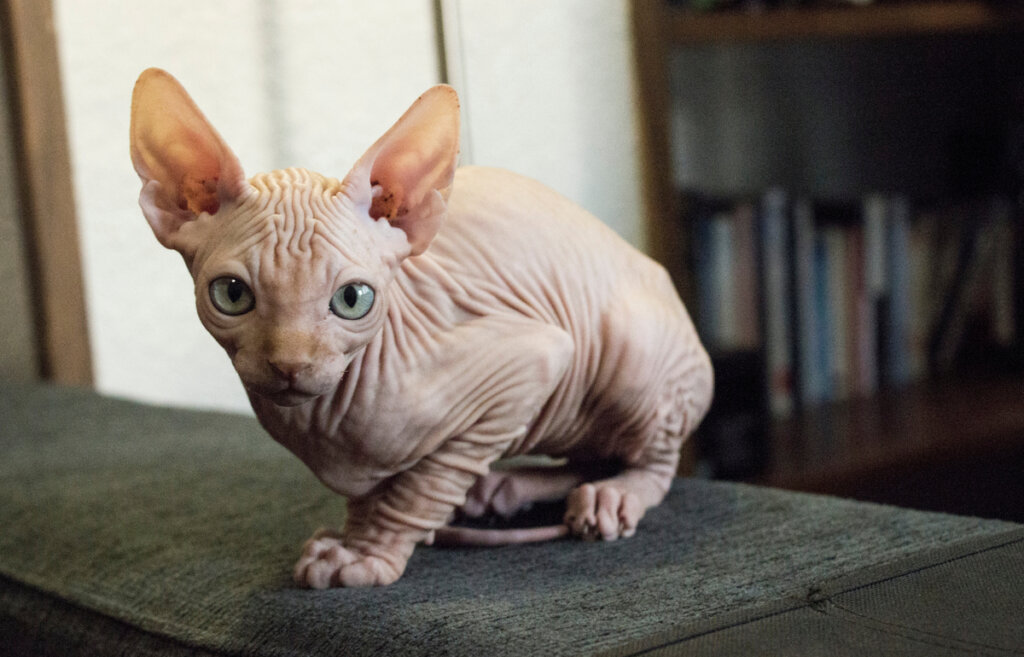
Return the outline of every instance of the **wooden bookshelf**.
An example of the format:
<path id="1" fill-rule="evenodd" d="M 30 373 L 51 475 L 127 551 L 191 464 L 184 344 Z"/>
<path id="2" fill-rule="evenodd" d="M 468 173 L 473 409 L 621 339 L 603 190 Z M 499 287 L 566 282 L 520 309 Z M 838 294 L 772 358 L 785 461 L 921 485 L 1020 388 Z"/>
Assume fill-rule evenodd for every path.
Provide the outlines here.
<path id="1" fill-rule="evenodd" d="M 891 4 L 875 4 L 862 7 L 798 8 L 749 12 L 731 11 L 700 13 L 679 9 L 670 9 L 666 17 L 668 24 L 667 33 L 672 45 L 691 46 L 732 42 L 810 39 L 859 38 L 965 33 L 991 33 L 1016 30 L 1024 26 L 1024 8 L 1019 5 L 954 0 L 947 2 L 895 2 Z"/>
<path id="2" fill-rule="evenodd" d="M 827 406 L 772 427 L 768 470 L 752 483 L 800 491 L 827 494 L 919 509 L 1024 522 L 1024 383 L 1019 376 L 982 381 L 931 383 L 866 399 Z"/>
<path id="3" fill-rule="evenodd" d="M 1010 376 L 993 379 L 919 384 L 906 390 L 883 392 L 876 397 L 832 404 L 803 413 L 793 419 L 775 424 L 771 433 L 771 459 L 766 473 L 755 481 L 779 487 L 814 492 L 839 492 L 857 488 L 864 478 L 883 470 L 908 470 L 938 463 L 977 458 L 987 454 L 1009 452 L 1024 447 L 1024 382 L 1018 377 Z"/>
<path id="4" fill-rule="evenodd" d="M 802 491 L 832 494 L 929 509 L 1024 520 L 1024 374 L 988 374 L 926 382 L 904 389 L 884 390 L 874 397 L 829 404 L 801 412 L 788 421 L 768 423 L 768 461 L 762 474 L 750 480 L 755 483 Z M 776 9 L 752 13 L 729 11 L 699 14 L 662 0 L 638 0 L 632 4 L 646 177 L 644 186 L 648 204 L 648 241 L 652 254 L 667 265 L 689 304 L 694 298 L 693 263 L 689 261 L 689 230 L 679 222 L 688 202 L 673 186 L 668 118 L 673 100 L 666 85 L 672 50 L 747 44 L 834 40 L 875 39 L 883 49 L 888 38 L 1016 34 L 1024 35 L 1024 5 L 1017 3 L 990 3 L 967 0 L 881 3 L 868 6 Z"/>

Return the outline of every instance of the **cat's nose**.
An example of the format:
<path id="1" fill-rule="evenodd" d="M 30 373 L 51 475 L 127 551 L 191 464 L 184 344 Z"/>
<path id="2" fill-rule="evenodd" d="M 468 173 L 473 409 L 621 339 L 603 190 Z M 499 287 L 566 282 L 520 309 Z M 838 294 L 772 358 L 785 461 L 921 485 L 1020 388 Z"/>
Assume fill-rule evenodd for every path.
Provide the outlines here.
<path id="1" fill-rule="evenodd" d="M 276 376 L 291 383 L 295 383 L 299 375 L 306 370 L 310 368 L 311 364 L 309 361 L 297 361 L 278 359 L 280 360 L 272 360 L 268 361 L 269 366 Z"/>

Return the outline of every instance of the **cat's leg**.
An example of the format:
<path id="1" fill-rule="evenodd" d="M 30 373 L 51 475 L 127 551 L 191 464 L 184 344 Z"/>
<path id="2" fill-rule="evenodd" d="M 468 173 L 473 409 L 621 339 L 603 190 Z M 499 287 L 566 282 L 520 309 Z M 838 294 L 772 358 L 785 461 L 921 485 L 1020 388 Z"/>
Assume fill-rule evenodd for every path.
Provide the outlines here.
<path id="1" fill-rule="evenodd" d="M 565 499 L 569 492 L 587 479 L 588 470 L 574 463 L 556 466 L 524 467 L 505 470 L 493 470 L 478 479 L 468 493 L 466 502 L 459 511 L 468 518 L 478 518 L 493 514 L 506 519 L 533 503 L 555 501 Z"/>
<path id="2" fill-rule="evenodd" d="M 415 413 L 442 418 L 428 432 L 441 442 L 424 444 L 422 457 L 417 456 L 414 465 L 388 479 L 370 498 L 349 501 L 349 514 L 341 535 L 322 534 L 308 541 L 294 571 L 297 583 L 312 587 L 385 585 L 399 579 L 417 543 L 431 538 L 434 532 L 447 524 L 455 510 L 465 504 L 469 489 L 508 448 L 524 437 L 567 369 L 574 349 L 571 338 L 561 329 L 519 318 L 495 317 L 477 319 L 452 331 L 442 349 L 437 350 L 443 360 L 437 367 L 423 368 L 410 388 L 429 392 L 421 397 L 431 406 Z M 411 440 L 416 444 L 426 442 L 419 435 Z"/>
<path id="3" fill-rule="evenodd" d="M 437 451 L 424 457 L 412 468 L 394 477 L 383 491 L 365 499 L 350 499 L 346 524 L 341 532 L 320 530 L 306 543 L 295 567 L 294 576 L 297 583 L 314 588 L 388 585 L 397 580 L 402 574 L 416 544 L 428 538 L 434 530 L 445 525 L 452 511 L 464 501 L 466 492 L 489 461 L 501 454 L 500 444 L 476 443 L 472 438 L 460 437 L 449 441 Z"/>
<path id="4" fill-rule="evenodd" d="M 625 468 L 615 476 L 583 484 L 575 488 L 568 497 L 565 521 L 573 534 L 584 538 L 609 540 L 632 536 L 646 511 L 664 500 L 676 473 L 682 445 L 706 413 L 711 401 L 713 377 L 710 361 L 697 336 L 692 324 L 681 307 L 661 302 L 656 298 L 635 294 L 624 298 L 616 313 L 609 316 L 606 323 L 608 376 L 607 392 L 617 417 L 629 419 L 621 421 L 621 431 L 610 448 Z"/>

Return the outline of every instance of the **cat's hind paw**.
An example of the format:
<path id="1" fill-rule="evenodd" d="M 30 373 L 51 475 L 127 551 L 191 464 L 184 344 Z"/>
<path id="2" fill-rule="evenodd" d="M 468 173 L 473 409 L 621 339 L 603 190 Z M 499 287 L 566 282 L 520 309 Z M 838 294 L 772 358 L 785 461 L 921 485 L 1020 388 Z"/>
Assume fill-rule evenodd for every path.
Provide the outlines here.
<path id="1" fill-rule="evenodd" d="M 610 482 L 584 484 L 572 490 L 567 499 L 565 522 L 572 534 L 586 540 L 602 540 L 609 541 L 634 535 L 638 524 L 647 509 L 635 493 L 621 489 Z"/>

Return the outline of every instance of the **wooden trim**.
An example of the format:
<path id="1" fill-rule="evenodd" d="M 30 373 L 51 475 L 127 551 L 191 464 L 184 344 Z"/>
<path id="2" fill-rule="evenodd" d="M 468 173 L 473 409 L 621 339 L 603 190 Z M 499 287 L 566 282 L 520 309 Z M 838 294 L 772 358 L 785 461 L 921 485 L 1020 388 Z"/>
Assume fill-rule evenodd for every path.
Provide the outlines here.
<path id="1" fill-rule="evenodd" d="M 21 197 L 36 304 L 38 340 L 43 378 L 63 384 L 92 385 L 92 369 L 69 151 L 52 7 L 50 0 L 0 0 L 1 46 L 8 69 Z"/>
<path id="2" fill-rule="evenodd" d="M 675 9 L 666 19 L 671 41 L 674 45 L 687 46 L 730 42 L 771 41 L 782 40 L 889 37 L 936 34 L 971 33 L 990 33 L 1019 29 L 1024 25 L 1024 10 L 1011 4 L 1001 5 L 973 0 L 910 2 L 853 7 L 801 8 L 751 12 L 729 11 L 701 13 Z"/>
<path id="3" fill-rule="evenodd" d="M 641 162 L 642 194 L 645 217 L 645 249 L 667 269 L 683 299 L 692 308 L 693 292 L 688 255 L 687 231 L 680 218 L 680 198 L 675 189 L 671 166 L 670 117 L 671 104 L 668 71 L 668 47 L 663 0 L 636 0 L 630 4 L 634 55 L 636 70 Z M 696 465 L 696 451 L 692 440 L 683 445 L 678 472 L 682 475 L 692 475 Z"/>
<path id="4" fill-rule="evenodd" d="M 680 198 L 676 191 L 672 173 L 670 134 L 670 117 L 671 103 L 669 86 L 666 12 L 663 0 L 638 0 L 631 4 L 634 54 L 636 65 L 641 155 L 642 196 L 645 210 L 645 247 L 652 257 L 666 267 L 682 297 L 689 304 L 693 299 L 692 284 L 688 259 L 687 233 L 680 219 Z"/>

